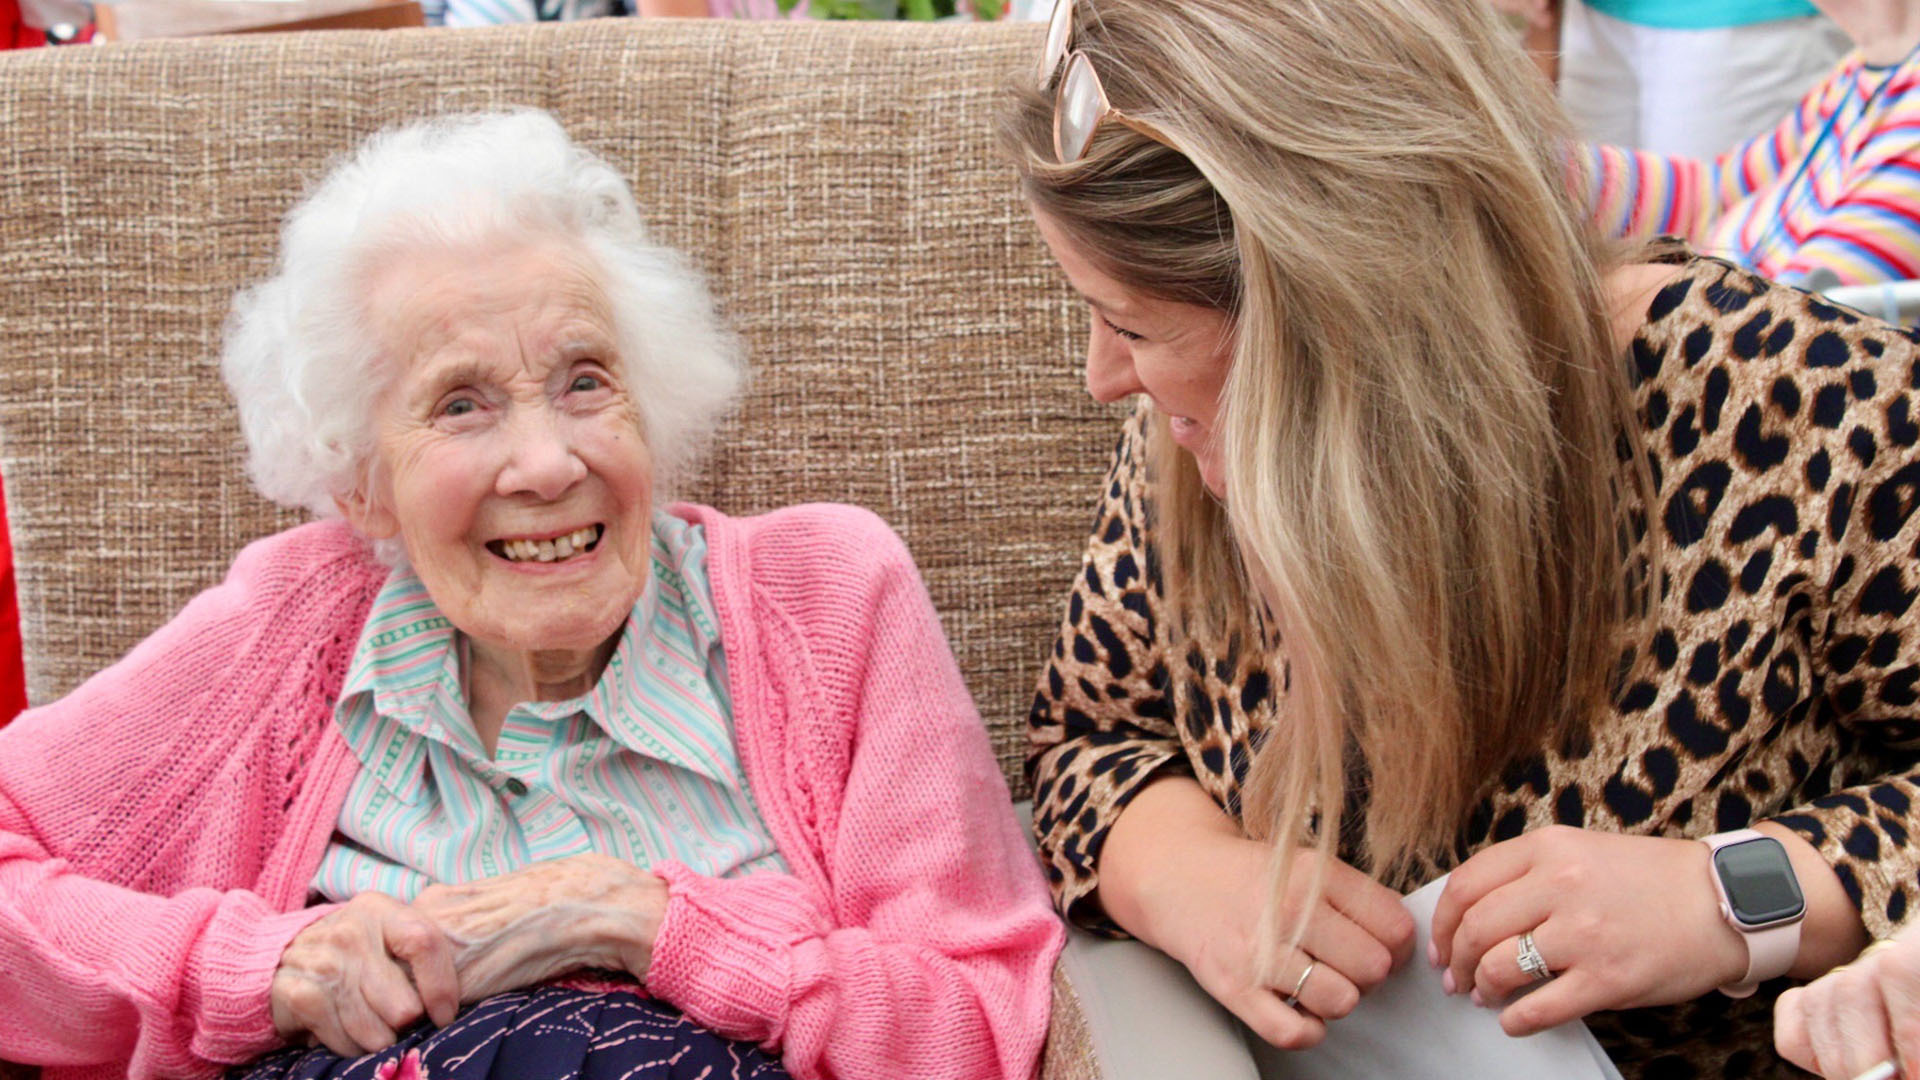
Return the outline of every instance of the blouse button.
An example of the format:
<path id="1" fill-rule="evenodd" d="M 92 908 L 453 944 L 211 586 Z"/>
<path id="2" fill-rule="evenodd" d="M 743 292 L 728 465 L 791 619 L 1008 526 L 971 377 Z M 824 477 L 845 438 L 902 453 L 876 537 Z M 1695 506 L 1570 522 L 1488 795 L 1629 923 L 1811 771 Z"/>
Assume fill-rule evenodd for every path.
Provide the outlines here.
<path id="1" fill-rule="evenodd" d="M 528 791 L 528 787 L 523 781 L 516 777 L 510 777 L 506 782 L 505 787 L 510 794 L 516 797 L 520 797 L 526 795 Z"/>

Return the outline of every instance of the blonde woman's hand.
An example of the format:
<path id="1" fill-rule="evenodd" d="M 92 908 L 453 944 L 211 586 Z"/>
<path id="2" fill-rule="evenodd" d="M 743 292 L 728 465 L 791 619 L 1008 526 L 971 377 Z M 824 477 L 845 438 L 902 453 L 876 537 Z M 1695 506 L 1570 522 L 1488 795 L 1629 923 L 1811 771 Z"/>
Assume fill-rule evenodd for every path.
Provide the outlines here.
<path id="1" fill-rule="evenodd" d="M 1920 1067 L 1920 924 L 1914 924 L 1893 938 L 1870 947 L 1851 963 L 1834 970 L 1803 987 L 1787 990 L 1775 1003 L 1775 1044 L 1781 1055 L 1801 1067 L 1832 1080 L 1847 1080 L 1865 1073 L 1882 1062 L 1896 1062 L 1908 1076 Z"/>
<path id="2" fill-rule="evenodd" d="M 665 913 L 668 890 L 662 879 L 625 861 L 596 853 L 542 862 L 508 874 L 457 885 L 434 885 L 420 892 L 413 906 L 436 924 L 454 944 L 454 966 L 458 974 L 460 1001 L 470 1002 L 537 983 L 566 972 L 590 967 L 624 970 L 640 978 L 646 974 L 655 936 Z"/>
<path id="3" fill-rule="evenodd" d="M 1500 1022 L 1507 1034 L 1521 1037 L 1597 1011 L 1673 1003 L 1694 998 L 1744 978 L 1748 963 L 1746 942 L 1722 919 L 1711 877 L 1709 849 L 1699 841 L 1622 835 L 1555 825 L 1494 845 L 1476 854 L 1452 873 L 1436 907 L 1432 925 L 1433 957 L 1450 992 L 1471 993 L 1478 1004 L 1502 1007 Z M 1528 932 L 1554 977 L 1531 993 L 1507 1004 L 1509 996 L 1535 981 L 1520 968 L 1518 938 Z"/>
<path id="4" fill-rule="evenodd" d="M 345 1058 L 381 1050 L 395 1042 L 398 1033 L 426 1014 L 442 1027 L 453 1020 L 459 1003 L 459 986 L 454 968 L 454 947 L 431 919 L 385 894 L 364 893 L 309 925 L 287 945 L 270 985 L 270 1007 L 277 1032 L 289 1040 L 305 1034 Z"/>
<path id="5" fill-rule="evenodd" d="M 1173 774 L 1156 779 L 1136 793 L 1109 830 L 1099 856 L 1098 900 L 1112 919 L 1142 941 L 1181 961 L 1205 990 L 1270 1044 L 1291 1050 L 1313 1046 L 1325 1038 L 1325 1022 L 1347 1015 L 1361 997 L 1411 955 L 1415 925 L 1396 894 L 1336 860 L 1327 863 L 1323 893 L 1311 908 L 1302 951 L 1288 950 L 1272 983 L 1263 980 L 1257 949 L 1268 894 L 1271 845 L 1248 839 L 1192 777 Z M 1319 857 L 1309 850 L 1294 851 L 1288 899 L 1281 909 L 1287 925 L 1303 907 Z M 1298 1008 L 1286 1004 L 1298 984 Z"/>
<path id="6" fill-rule="evenodd" d="M 1325 1039 L 1326 1023 L 1349 1015 L 1363 994 L 1375 988 L 1412 953 L 1414 926 L 1398 895 L 1338 860 L 1326 860 L 1322 894 L 1311 903 L 1300 949 L 1286 948 L 1274 982 L 1263 981 L 1257 948 L 1269 881 L 1270 845 L 1241 837 L 1210 834 L 1192 838 L 1186 864 L 1169 867 L 1166 885 L 1170 886 L 1167 951 L 1183 963 L 1203 988 L 1272 1046 L 1303 1050 Z M 1283 926 L 1292 926 L 1307 901 L 1320 856 L 1309 848 L 1294 850 L 1286 901 L 1282 906 Z M 1297 1005 L 1286 1004 L 1298 986 Z"/>

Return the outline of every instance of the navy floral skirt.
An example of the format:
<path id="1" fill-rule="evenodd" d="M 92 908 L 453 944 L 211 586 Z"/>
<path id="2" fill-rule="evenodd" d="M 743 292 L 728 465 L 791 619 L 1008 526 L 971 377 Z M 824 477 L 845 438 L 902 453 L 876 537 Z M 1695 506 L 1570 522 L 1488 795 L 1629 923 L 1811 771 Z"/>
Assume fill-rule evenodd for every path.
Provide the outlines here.
<path id="1" fill-rule="evenodd" d="M 228 1080 L 695 1080 L 790 1080 L 779 1060 L 753 1045 L 722 1038 L 693 1023 L 673 1007 L 627 990 L 588 990 L 543 986 L 501 994 L 469 1006 L 445 1029 L 423 1022 L 403 1033 L 393 1048 L 357 1058 L 343 1058 L 325 1049 L 288 1048 L 229 1071 Z"/>

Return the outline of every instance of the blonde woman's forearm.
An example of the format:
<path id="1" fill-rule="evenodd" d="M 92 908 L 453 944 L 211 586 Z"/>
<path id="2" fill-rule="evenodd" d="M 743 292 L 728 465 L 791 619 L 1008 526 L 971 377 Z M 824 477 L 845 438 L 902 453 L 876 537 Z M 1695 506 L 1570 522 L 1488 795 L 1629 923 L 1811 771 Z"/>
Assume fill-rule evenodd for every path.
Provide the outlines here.
<path id="1" fill-rule="evenodd" d="M 1169 885 L 1179 885 L 1177 867 L 1192 857 L 1196 837 L 1242 838 L 1240 830 L 1191 776 L 1173 775 L 1151 782 L 1136 795 L 1112 825 L 1099 858 L 1096 896 L 1110 918 L 1135 938 L 1173 954 L 1163 919 L 1156 921 L 1155 915 L 1166 913 Z"/>

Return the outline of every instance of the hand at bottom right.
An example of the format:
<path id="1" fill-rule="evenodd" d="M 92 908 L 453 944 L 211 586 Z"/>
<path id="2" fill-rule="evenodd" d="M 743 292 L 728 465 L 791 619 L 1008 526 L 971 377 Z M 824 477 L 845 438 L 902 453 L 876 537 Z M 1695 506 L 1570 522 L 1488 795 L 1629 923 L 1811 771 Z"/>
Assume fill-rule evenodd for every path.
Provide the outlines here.
<path id="1" fill-rule="evenodd" d="M 1912 1075 L 1920 1071 L 1920 923 L 1893 937 L 1869 946 L 1851 963 L 1838 967 L 1813 982 L 1780 995 L 1775 1008 L 1775 1040 L 1778 1051 L 1790 1061 L 1829 1080 Z"/>

